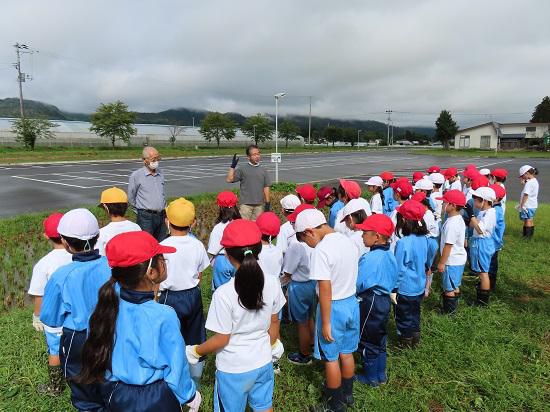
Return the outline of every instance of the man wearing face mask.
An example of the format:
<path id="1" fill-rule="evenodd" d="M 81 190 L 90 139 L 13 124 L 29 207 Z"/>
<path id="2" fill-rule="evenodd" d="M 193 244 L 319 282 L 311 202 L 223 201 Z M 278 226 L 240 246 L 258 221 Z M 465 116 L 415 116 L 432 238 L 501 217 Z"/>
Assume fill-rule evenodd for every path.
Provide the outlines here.
<path id="1" fill-rule="evenodd" d="M 271 181 L 268 172 L 260 164 L 261 157 L 260 150 L 257 145 L 249 145 L 246 150 L 248 162 L 238 168 L 237 165 L 239 159 L 236 154 L 233 157 L 231 165 L 226 178 L 227 183 L 240 183 L 240 204 L 239 211 L 242 218 L 254 221 L 262 212 L 270 210 L 270 189 Z"/>
<path id="2" fill-rule="evenodd" d="M 165 222 L 165 209 L 166 205 L 164 184 L 165 186 L 164 176 L 159 168 L 160 154 L 154 147 L 148 146 L 143 148 L 142 157 L 145 166 L 137 170 L 132 173 L 129 179 L 128 192 L 128 201 L 136 211 L 137 215 L 137 224 L 145 231 L 149 233 L 159 241 L 161 241 L 167 236 Z"/>

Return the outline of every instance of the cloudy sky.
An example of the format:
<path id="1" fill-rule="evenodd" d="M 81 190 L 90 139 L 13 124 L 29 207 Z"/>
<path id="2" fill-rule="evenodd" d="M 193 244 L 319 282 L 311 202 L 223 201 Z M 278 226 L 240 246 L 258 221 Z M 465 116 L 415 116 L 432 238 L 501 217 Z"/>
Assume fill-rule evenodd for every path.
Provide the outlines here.
<path id="1" fill-rule="evenodd" d="M 248 115 L 258 112 L 274 112 L 273 93 L 288 92 L 280 106 L 281 113 L 307 114 L 311 95 L 314 115 L 347 118 L 384 120 L 386 108 L 394 110 L 395 125 L 432 125 L 441 109 L 451 109 L 460 126 L 466 126 L 491 119 L 502 121 L 528 121 L 534 107 L 550 90 L 550 0 L 452 0 L 334 1 L 323 0 L 175 1 L 145 1 L 3 0 L 0 18 L 0 97 L 17 97 L 16 73 L 11 65 L 15 60 L 14 42 L 27 44 L 39 52 L 23 56 L 23 70 L 33 75 L 34 80 L 24 85 L 25 97 L 54 104 L 66 111 L 91 112 L 99 103 L 121 99 L 134 111 L 157 111 L 177 107 L 239 112 Z"/>

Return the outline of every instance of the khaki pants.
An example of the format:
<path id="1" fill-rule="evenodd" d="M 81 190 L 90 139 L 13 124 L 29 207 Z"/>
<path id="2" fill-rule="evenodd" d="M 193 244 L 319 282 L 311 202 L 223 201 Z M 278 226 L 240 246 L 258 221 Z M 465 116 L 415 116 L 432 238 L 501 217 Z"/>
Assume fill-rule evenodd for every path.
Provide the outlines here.
<path id="1" fill-rule="evenodd" d="M 258 216 L 264 211 L 264 206 L 263 204 L 259 205 L 249 205 L 243 204 L 239 206 L 239 211 L 240 213 L 242 218 L 248 220 L 255 221 Z"/>

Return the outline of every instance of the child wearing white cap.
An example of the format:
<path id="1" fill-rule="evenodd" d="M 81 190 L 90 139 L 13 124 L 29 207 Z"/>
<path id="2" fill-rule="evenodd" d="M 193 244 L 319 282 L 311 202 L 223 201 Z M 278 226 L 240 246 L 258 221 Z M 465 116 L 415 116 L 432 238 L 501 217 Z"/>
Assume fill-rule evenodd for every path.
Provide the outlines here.
<path id="1" fill-rule="evenodd" d="M 353 380 L 355 369 L 353 354 L 357 349 L 359 338 L 359 305 L 355 296 L 359 256 L 357 249 L 349 238 L 329 227 L 322 212 L 313 209 L 303 211 L 297 216 L 295 227 L 298 239 L 314 249 L 312 253 L 310 279 L 318 281 L 317 289 L 319 298 L 317 312 L 314 354 L 315 358 L 325 361 L 326 388 L 324 402 L 317 410 L 331 410 L 336 411 L 345 410 L 347 405 L 353 405 Z"/>
<path id="2" fill-rule="evenodd" d="M 488 187 L 480 187 L 472 192 L 472 196 L 474 203 L 474 208 L 480 211 L 476 217 L 469 211 L 470 225 L 474 230 L 469 242 L 470 260 L 470 264 L 473 271 L 479 274 L 480 281 L 477 290 L 477 304 L 483 306 L 489 304 L 490 290 L 490 285 L 489 272 L 491 260 L 495 251 L 495 245 L 492 237 L 496 226 L 496 213 L 492 205 L 496 198 L 494 190 Z"/>
<path id="3" fill-rule="evenodd" d="M 519 216 L 523 223 L 523 237 L 526 239 L 530 239 L 534 234 L 534 221 L 533 221 L 538 205 L 538 198 L 539 184 L 536 178 L 538 171 L 537 169 L 529 165 L 524 165 L 519 170 L 519 176 L 524 185 L 520 198 L 520 202 L 517 208 L 519 212 Z"/>
<path id="4" fill-rule="evenodd" d="M 445 181 L 445 177 L 440 173 L 432 173 L 429 178 L 433 184 L 433 189 L 429 196 L 434 203 L 435 204 L 434 213 L 436 220 L 441 221 L 442 213 L 442 209 L 443 201 L 437 199 L 442 196 L 442 192 L 441 188 Z"/>
<path id="5" fill-rule="evenodd" d="M 343 209 L 343 217 L 340 222 L 344 222 L 349 230 L 350 228 L 349 236 L 353 241 L 357 248 L 360 256 L 369 251 L 368 249 L 364 244 L 362 237 L 362 230 L 357 229 L 355 226 L 362 223 L 366 218 L 372 214 L 369 204 L 364 198 L 351 199 Z"/>
<path id="6" fill-rule="evenodd" d="M 277 236 L 276 244 L 281 250 L 284 255 L 292 242 L 296 241 L 294 234 L 294 230 L 291 223 L 288 220 L 281 225 L 279 234 Z M 295 194 L 290 194 L 285 196 L 280 200 L 283 216 L 287 217 L 289 215 L 301 204 L 300 200 Z"/>
<path id="7" fill-rule="evenodd" d="M 370 200 L 370 209 L 373 214 L 383 214 L 384 195 L 383 192 L 383 179 L 379 176 L 372 177 L 365 183 L 369 192 L 373 194 Z"/>
<path id="8" fill-rule="evenodd" d="M 73 255 L 71 263 L 56 270 L 46 285 L 40 319 L 48 327 L 63 327 L 60 345 L 60 358 L 65 378 L 73 378 L 79 375 L 81 370 L 81 350 L 87 338 L 89 321 L 97 303 L 99 289 L 111 278 L 111 270 L 105 257 L 100 255 L 94 247 L 99 235 L 99 225 L 94 215 L 88 209 L 73 209 L 65 214 L 59 222 L 58 231 L 66 250 Z M 79 410 L 101 410 L 106 407 L 100 393 L 101 388 L 99 383 L 89 384 L 82 384 L 72 379 L 67 379 L 71 388 L 73 406 Z"/>

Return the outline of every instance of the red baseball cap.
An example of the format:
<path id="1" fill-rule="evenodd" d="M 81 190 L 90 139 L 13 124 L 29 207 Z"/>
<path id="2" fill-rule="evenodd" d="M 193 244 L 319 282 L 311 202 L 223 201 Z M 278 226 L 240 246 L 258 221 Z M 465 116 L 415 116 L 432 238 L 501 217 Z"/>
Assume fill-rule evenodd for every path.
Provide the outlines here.
<path id="1" fill-rule="evenodd" d="M 424 173 L 423 173 L 419 171 L 413 173 L 413 182 L 415 183 L 420 180 L 424 177 Z"/>
<path id="2" fill-rule="evenodd" d="M 108 261 L 110 267 L 130 267 L 147 261 L 157 255 L 177 252 L 175 248 L 161 245 L 154 237 L 147 232 L 143 231 L 135 231 L 133 232 L 127 232 L 116 235 L 106 244 L 106 254 Z"/>
<path id="3" fill-rule="evenodd" d="M 233 192 L 229 191 L 225 191 L 220 193 L 219 193 L 216 199 L 216 204 L 221 207 L 230 208 L 236 206 L 238 202 L 238 198 Z"/>
<path id="4" fill-rule="evenodd" d="M 352 199 L 359 198 L 361 194 L 361 190 L 360 186 L 357 182 L 350 180 L 340 179 L 339 182 L 340 184 L 343 188 L 346 194 L 350 200 Z"/>
<path id="5" fill-rule="evenodd" d="M 334 190 L 333 187 L 329 186 L 322 186 L 317 192 L 317 197 L 319 201 L 317 206 L 320 209 L 324 208 L 325 205 L 328 197 L 332 194 Z"/>
<path id="6" fill-rule="evenodd" d="M 220 243 L 224 248 L 239 247 L 255 245 L 261 242 L 261 237 L 262 235 L 260 230 L 255 222 L 244 219 L 237 219 L 231 221 L 225 228 Z"/>
<path id="7" fill-rule="evenodd" d="M 481 187 L 488 187 L 489 185 L 489 180 L 486 176 L 480 175 L 479 175 L 472 181 L 471 188 L 474 190 L 476 190 Z"/>
<path id="8" fill-rule="evenodd" d="M 383 180 L 388 181 L 392 180 L 394 179 L 394 175 L 390 172 L 388 171 L 384 171 L 379 175 Z"/>
<path id="9" fill-rule="evenodd" d="M 49 238 L 58 238 L 61 236 L 58 232 L 58 226 L 60 221 L 63 216 L 63 213 L 53 213 L 43 220 L 43 224 L 44 234 Z"/>
<path id="10" fill-rule="evenodd" d="M 415 192 L 411 198 L 411 200 L 415 200 L 419 202 L 423 202 L 426 198 L 426 193 L 424 192 Z"/>
<path id="11" fill-rule="evenodd" d="M 493 189 L 494 193 L 495 192 L 497 200 L 498 199 L 502 199 L 506 196 L 506 192 L 505 188 L 498 184 L 492 184 L 494 185 L 490 185 L 489 188 Z"/>
<path id="12" fill-rule="evenodd" d="M 397 212 L 402 215 L 406 219 L 416 221 L 420 221 L 423 217 L 426 212 L 426 207 L 418 201 L 414 200 L 407 200 L 401 205 L 396 208 Z"/>
<path id="13" fill-rule="evenodd" d="M 296 189 L 296 193 L 300 195 L 304 200 L 308 202 L 313 202 L 316 198 L 316 194 L 317 196 L 316 190 L 314 186 L 310 184 L 303 184 L 305 185 L 298 186 Z"/>
<path id="14" fill-rule="evenodd" d="M 494 169 L 490 174 L 496 177 L 503 178 L 507 177 L 508 173 L 509 172 L 505 169 L 500 169 Z"/>
<path id="15" fill-rule="evenodd" d="M 274 212 L 268 211 L 269 212 L 264 212 L 259 215 L 256 220 L 256 223 L 262 234 L 262 235 L 275 236 L 279 235 L 281 223 L 279 218 Z"/>
<path id="16" fill-rule="evenodd" d="M 412 195 L 414 190 L 413 187 L 409 181 L 405 178 L 406 179 L 400 179 L 391 185 L 394 191 L 400 194 L 402 198 L 407 198 Z"/>
<path id="17" fill-rule="evenodd" d="M 454 190 L 449 190 L 445 192 L 445 193 L 442 197 L 438 197 L 435 199 L 440 200 L 442 200 L 447 203 L 453 204 L 459 206 L 465 206 L 466 202 L 466 198 L 463 192 L 459 190 L 453 189 Z"/>
<path id="18" fill-rule="evenodd" d="M 469 179 L 472 180 L 476 179 L 480 174 L 478 170 L 474 167 L 469 167 L 464 170 L 462 174 L 463 174 L 464 177 Z"/>
<path id="19" fill-rule="evenodd" d="M 448 179 L 449 178 L 457 175 L 458 173 L 458 172 L 457 168 L 453 167 L 451 167 L 449 168 L 444 170 L 442 174 Z"/>
<path id="20" fill-rule="evenodd" d="M 374 214 L 366 218 L 361 224 L 356 224 L 355 227 L 361 230 L 366 231 L 373 231 L 390 238 L 394 231 L 394 225 L 391 219 L 387 216 L 383 214 Z"/>
<path id="21" fill-rule="evenodd" d="M 294 223 L 295 222 L 298 215 L 298 214 L 304 210 L 310 209 L 314 209 L 315 208 L 313 205 L 309 204 L 300 204 L 294 211 L 294 212 L 287 216 L 287 220 L 292 223 Z"/>
<path id="22" fill-rule="evenodd" d="M 430 167 L 425 171 L 428 173 L 439 173 L 441 170 L 440 166 L 434 165 Z"/>

